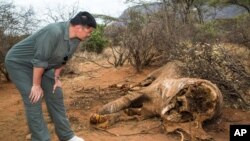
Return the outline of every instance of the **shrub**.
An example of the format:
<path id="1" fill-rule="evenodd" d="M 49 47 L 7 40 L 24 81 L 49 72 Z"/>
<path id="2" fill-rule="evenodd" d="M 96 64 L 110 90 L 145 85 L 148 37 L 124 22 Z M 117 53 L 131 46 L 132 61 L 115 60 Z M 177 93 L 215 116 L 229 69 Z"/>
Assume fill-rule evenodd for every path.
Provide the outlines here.
<path id="1" fill-rule="evenodd" d="M 193 38 L 191 40 L 194 42 L 213 42 L 217 39 L 218 39 L 220 35 L 219 32 L 220 34 L 218 27 L 218 22 L 216 21 L 212 21 L 202 24 L 198 24 L 194 27 L 194 31 L 196 31 L 192 34 L 194 34 Z"/>
<path id="2" fill-rule="evenodd" d="M 245 14 L 247 15 L 242 15 L 236 18 L 235 21 L 235 28 L 230 29 L 232 30 L 228 35 L 229 41 L 235 43 L 242 44 L 249 48 L 250 50 L 250 30 L 249 28 L 250 24 L 249 20 L 250 22 L 250 14 Z"/>
<path id="3" fill-rule="evenodd" d="M 95 52 L 99 54 L 100 53 L 102 53 L 103 49 L 107 46 L 108 42 L 108 41 L 109 40 L 105 39 L 104 34 L 104 26 L 102 25 L 98 25 L 96 29 L 93 32 L 90 38 L 81 44 L 81 49 L 85 51 L 85 50 L 89 52 Z"/>

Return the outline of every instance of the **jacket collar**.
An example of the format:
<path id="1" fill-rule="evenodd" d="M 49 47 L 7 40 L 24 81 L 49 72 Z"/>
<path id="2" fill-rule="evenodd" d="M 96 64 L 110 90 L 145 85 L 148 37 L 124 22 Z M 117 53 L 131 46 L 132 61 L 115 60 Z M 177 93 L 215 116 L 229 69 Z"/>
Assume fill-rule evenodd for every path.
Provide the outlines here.
<path id="1" fill-rule="evenodd" d="M 64 32 L 65 30 L 64 35 L 64 40 L 69 40 L 69 29 L 70 23 L 69 22 L 65 22 L 64 27 Z"/>

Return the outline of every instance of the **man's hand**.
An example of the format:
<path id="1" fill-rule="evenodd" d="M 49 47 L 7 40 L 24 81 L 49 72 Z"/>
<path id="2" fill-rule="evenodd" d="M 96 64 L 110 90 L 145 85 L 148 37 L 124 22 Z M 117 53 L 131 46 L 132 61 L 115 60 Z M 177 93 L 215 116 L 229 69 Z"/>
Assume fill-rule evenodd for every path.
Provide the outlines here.
<path id="1" fill-rule="evenodd" d="M 31 103 L 33 104 L 39 101 L 39 99 L 43 97 L 43 91 L 40 85 L 33 85 L 31 89 L 31 92 L 29 98 Z"/>
<path id="2" fill-rule="evenodd" d="M 54 94 L 57 87 L 62 87 L 62 84 L 59 78 L 60 77 L 55 77 L 55 83 L 53 87 L 53 92 Z"/>
<path id="3" fill-rule="evenodd" d="M 64 67 L 64 65 L 60 67 L 56 69 L 55 68 L 54 74 L 55 78 L 54 76 L 55 83 L 53 87 L 53 92 L 54 94 L 57 87 L 62 87 L 62 85 L 60 79 L 60 74 L 62 70 Z"/>
<path id="4" fill-rule="evenodd" d="M 30 102 L 33 104 L 39 101 L 39 99 L 43 97 L 43 91 L 41 87 L 41 82 L 42 76 L 44 72 L 44 68 L 40 68 L 34 67 L 33 70 L 33 85 L 31 89 L 31 92 L 29 96 Z"/>

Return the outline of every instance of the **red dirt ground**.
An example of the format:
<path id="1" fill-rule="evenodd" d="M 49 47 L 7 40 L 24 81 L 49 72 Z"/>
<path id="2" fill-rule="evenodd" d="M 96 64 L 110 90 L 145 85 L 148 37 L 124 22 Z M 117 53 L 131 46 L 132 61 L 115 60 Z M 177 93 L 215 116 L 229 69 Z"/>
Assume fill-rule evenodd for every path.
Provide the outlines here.
<path id="1" fill-rule="evenodd" d="M 111 97 L 105 101 L 95 96 L 85 95 L 80 91 L 93 88 L 98 89 L 105 88 L 113 84 L 135 83 L 144 79 L 150 72 L 154 70 L 153 68 L 138 74 L 129 66 L 125 66 L 117 69 L 113 68 L 103 68 L 88 62 L 83 63 L 78 63 L 81 73 L 78 75 L 68 75 L 62 78 L 65 102 L 67 109 L 67 113 L 71 122 L 73 130 L 75 131 L 77 135 L 82 136 L 87 141 L 167 141 L 179 141 L 180 137 L 177 135 L 171 135 L 164 133 L 160 125 L 160 120 L 156 118 L 142 121 L 130 121 L 117 123 L 111 127 L 106 131 L 104 131 L 92 128 L 89 124 L 89 116 L 99 107 L 103 105 L 103 103 L 113 100 L 121 95 L 111 95 Z M 25 141 L 29 132 L 26 123 L 21 97 L 13 84 L 9 82 L 0 82 L 0 141 Z M 245 111 L 237 109 L 233 109 L 225 107 L 221 118 L 215 123 L 210 124 L 206 128 L 207 132 L 217 141 L 229 141 L 229 124 L 250 124 L 250 111 Z M 58 140 L 53 129 L 53 126 L 48 117 L 45 105 L 43 105 L 46 119 L 48 122 L 48 126 L 51 132 L 52 141 L 56 141 Z M 83 103 L 77 103 L 76 99 L 83 99 Z"/>

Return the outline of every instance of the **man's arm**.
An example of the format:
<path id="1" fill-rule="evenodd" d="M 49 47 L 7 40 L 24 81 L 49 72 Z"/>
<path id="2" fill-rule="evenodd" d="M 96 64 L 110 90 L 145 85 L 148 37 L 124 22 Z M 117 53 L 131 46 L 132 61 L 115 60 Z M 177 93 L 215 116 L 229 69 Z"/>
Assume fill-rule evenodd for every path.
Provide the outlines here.
<path id="1" fill-rule="evenodd" d="M 61 72 L 64 67 L 64 65 L 60 67 L 55 69 L 54 74 L 55 78 L 56 79 L 54 80 L 59 79 L 60 75 Z"/>
<path id="2" fill-rule="evenodd" d="M 42 76 L 44 72 L 44 68 L 40 68 L 34 67 L 33 70 L 33 86 L 41 86 L 41 84 Z"/>
<path id="3" fill-rule="evenodd" d="M 44 68 L 40 68 L 34 67 L 33 70 L 33 83 L 30 94 L 29 98 L 32 104 L 33 103 L 37 103 L 35 102 L 39 101 L 39 99 L 43 97 L 43 91 L 41 87 L 41 84 L 42 76 L 44 72 Z"/>

